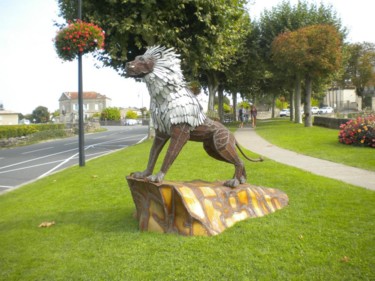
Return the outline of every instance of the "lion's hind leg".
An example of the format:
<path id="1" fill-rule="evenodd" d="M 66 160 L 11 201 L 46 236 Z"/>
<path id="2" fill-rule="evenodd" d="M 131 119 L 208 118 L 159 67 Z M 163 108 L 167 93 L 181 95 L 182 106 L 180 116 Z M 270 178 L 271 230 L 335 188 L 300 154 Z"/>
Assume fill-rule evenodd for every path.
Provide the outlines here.
<path id="1" fill-rule="evenodd" d="M 209 155 L 214 158 L 218 160 L 233 164 L 235 167 L 235 171 L 234 176 L 232 179 L 225 182 L 224 185 L 230 187 L 235 187 L 246 182 L 246 173 L 245 169 L 244 164 L 239 157 L 236 149 L 234 137 L 226 130 L 219 130 L 219 132 L 214 134 L 213 139 L 209 141 L 204 142 L 204 148 Z"/>

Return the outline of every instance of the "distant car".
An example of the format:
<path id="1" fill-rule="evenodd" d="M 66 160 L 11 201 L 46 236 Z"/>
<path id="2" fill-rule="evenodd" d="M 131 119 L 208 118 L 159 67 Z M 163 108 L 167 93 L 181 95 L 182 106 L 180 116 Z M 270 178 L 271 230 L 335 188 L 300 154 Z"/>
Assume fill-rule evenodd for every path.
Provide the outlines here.
<path id="1" fill-rule="evenodd" d="M 290 109 L 283 109 L 280 111 L 280 115 L 278 116 L 282 117 L 286 117 L 290 116 Z"/>
<path id="2" fill-rule="evenodd" d="M 125 121 L 125 125 L 134 125 L 138 124 L 138 121 L 135 119 L 126 119 Z"/>
<path id="3" fill-rule="evenodd" d="M 315 107 L 311 107 L 311 113 L 314 114 L 318 114 L 319 110 L 319 108 L 314 106 Z"/>
<path id="4" fill-rule="evenodd" d="M 28 125 L 30 124 L 30 120 L 26 119 L 23 119 L 18 123 Z"/>
<path id="5" fill-rule="evenodd" d="M 318 112 L 320 114 L 328 114 L 333 112 L 333 108 L 328 106 L 327 106 L 320 108 Z"/>

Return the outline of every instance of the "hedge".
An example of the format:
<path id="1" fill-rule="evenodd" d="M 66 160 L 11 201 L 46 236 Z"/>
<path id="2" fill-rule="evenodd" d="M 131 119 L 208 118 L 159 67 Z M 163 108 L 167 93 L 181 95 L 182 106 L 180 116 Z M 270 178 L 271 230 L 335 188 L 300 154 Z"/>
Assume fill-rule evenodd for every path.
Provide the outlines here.
<path id="1" fill-rule="evenodd" d="M 320 116 L 314 116 L 313 126 L 320 126 L 329 128 L 334 129 L 339 129 L 340 127 L 340 125 L 344 124 L 350 120 L 352 119 L 348 118 L 336 118 Z"/>
<path id="2" fill-rule="evenodd" d="M 26 136 L 38 132 L 52 130 L 60 130 L 65 129 L 65 124 L 32 124 L 28 125 L 1 125 L 0 128 L 0 139 L 7 138 L 12 138 Z"/>

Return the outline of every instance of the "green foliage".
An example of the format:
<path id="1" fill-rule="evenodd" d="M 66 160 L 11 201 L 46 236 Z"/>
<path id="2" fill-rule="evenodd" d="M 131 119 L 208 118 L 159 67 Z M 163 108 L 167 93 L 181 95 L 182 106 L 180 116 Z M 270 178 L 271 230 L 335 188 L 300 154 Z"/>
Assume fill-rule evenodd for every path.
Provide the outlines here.
<path id="1" fill-rule="evenodd" d="M 104 29 L 106 34 L 105 54 L 99 57 L 105 64 L 110 66 L 122 73 L 126 61 L 143 52 L 145 47 L 159 44 L 176 48 L 182 55 L 185 70 L 190 73 L 195 72 L 200 68 L 206 70 L 214 69 L 219 70 L 229 63 L 237 48 L 236 41 L 242 36 L 241 28 L 245 22 L 244 18 L 247 14 L 244 9 L 246 1 L 242 0 L 220 1 L 189 1 L 181 0 L 153 1 L 143 0 L 141 1 L 83 1 L 82 6 L 83 12 L 83 20 L 96 23 Z M 77 3 L 67 0 L 58 0 L 61 15 L 67 20 L 75 20 L 77 13 Z"/>
<path id="2" fill-rule="evenodd" d="M 272 44 L 272 57 L 275 65 L 283 71 L 296 79 L 296 83 L 300 83 L 300 77 L 304 77 L 305 81 L 305 112 L 310 112 L 311 104 L 312 88 L 313 84 L 327 78 L 340 68 L 341 60 L 341 39 L 336 27 L 329 25 L 312 25 L 290 32 L 285 32 L 276 37 Z M 305 114 L 305 126 L 312 126 L 312 118 L 311 114 Z M 296 98 L 300 93 L 296 91 Z M 296 108 L 299 110 L 299 103 Z"/>
<path id="3" fill-rule="evenodd" d="M 344 86 L 346 81 L 351 81 L 356 88 L 357 95 L 363 96 L 365 86 L 370 82 L 375 83 L 375 75 L 373 67 L 375 64 L 375 43 L 362 42 L 364 43 L 347 44 L 345 49 L 347 53 L 347 62 L 345 72 L 342 79 L 345 80 L 341 82 Z"/>
<path id="4" fill-rule="evenodd" d="M 28 135 L 34 133 L 38 131 L 36 127 L 36 125 L 1 125 L 0 128 L 0 138 L 5 138 L 20 137 Z"/>
<path id="5" fill-rule="evenodd" d="M 227 114 L 232 112 L 232 110 L 231 106 L 225 103 L 223 103 L 223 109 L 224 113 L 225 113 Z M 215 105 L 214 108 L 217 112 L 218 110 L 218 105 Z"/>
<path id="6" fill-rule="evenodd" d="M 333 9 L 331 5 L 325 5 L 321 2 L 319 6 L 305 0 L 297 2 L 299 3 L 293 6 L 289 2 L 285 1 L 269 10 L 265 10 L 262 15 L 259 22 L 260 32 L 260 46 L 264 56 L 270 60 L 271 50 L 271 45 L 275 38 L 284 32 L 297 30 L 301 28 L 313 25 L 320 25 L 322 24 L 335 26 L 344 39 L 348 30 L 342 26 L 340 18 L 337 17 L 337 13 Z"/>
<path id="7" fill-rule="evenodd" d="M 122 118 L 121 117 L 120 109 L 116 107 L 108 107 L 104 109 L 101 114 L 101 120 L 109 120 L 118 121 Z"/>
<path id="8" fill-rule="evenodd" d="M 232 109 L 230 105 L 225 103 L 224 102 L 223 107 L 224 113 L 231 113 L 232 111 Z"/>
<path id="9" fill-rule="evenodd" d="M 52 113 L 52 116 L 55 118 L 60 116 L 60 110 L 58 109 L 56 110 Z"/>
<path id="10" fill-rule="evenodd" d="M 125 62 L 144 52 L 145 48 L 156 44 L 174 48 L 181 54 L 184 73 L 191 80 L 199 80 L 200 84 L 209 89 L 209 109 L 213 110 L 214 105 L 213 100 L 218 84 L 218 75 L 224 73 L 232 63 L 236 63 L 236 52 L 243 47 L 243 40 L 250 27 L 250 20 L 245 8 L 246 0 L 214 1 L 192 1 L 180 0 L 152 1 L 144 0 L 140 1 L 83 1 L 84 20 L 96 23 L 106 31 L 106 41 L 104 54 L 97 56 L 104 64 L 112 67 L 123 75 Z M 69 0 L 59 0 L 58 2 L 62 16 L 67 20 L 72 20 L 77 16 L 76 3 Z"/>
<path id="11" fill-rule="evenodd" d="M 70 130 L 62 129 L 52 129 L 54 130 L 50 130 L 40 131 L 30 135 L 28 139 L 26 144 L 30 144 L 42 141 L 54 139 L 58 139 L 72 136 L 73 134 L 74 133 Z"/>
<path id="12" fill-rule="evenodd" d="M 375 200 L 375 192 L 322 177 L 269 160 L 259 163 L 245 162 L 251 184 L 284 190 L 290 198 L 289 206 L 265 217 L 251 219 L 238 223 L 221 234 L 213 237 L 187 237 L 154 233 L 140 232 L 134 216 L 135 207 L 124 176 L 145 167 L 151 142 L 147 142 L 87 162 L 84 168 L 76 166 L 44 178 L 0 197 L 0 280 L 10 280 L 166 280 L 330 280 L 373 280 L 375 276 L 374 238 L 373 240 Z M 169 180 L 185 180 L 202 179 L 210 181 L 224 180 L 233 176 L 233 169 L 225 163 L 213 159 L 207 156 L 200 143 L 189 142 L 174 163 L 167 176 Z M 46 221 L 55 221 L 55 225 L 48 228 L 38 228 L 39 224 Z M 348 154 L 356 154 L 349 146 L 341 146 Z M 199 165 L 186 165 L 186 163 L 199 163 Z"/>
<path id="13" fill-rule="evenodd" d="M 45 131 L 60 130 L 64 130 L 65 128 L 65 124 L 31 124 L 29 125 L 1 125 L 0 128 L 0 138 L 6 138 L 19 137 L 26 136 L 39 132 Z"/>
<path id="14" fill-rule="evenodd" d="M 243 101 L 237 105 L 239 106 L 237 107 L 241 107 L 241 106 L 245 109 L 249 110 L 250 108 L 250 103 L 247 101 Z"/>
<path id="15" fill-rule="evenodd" d="M 293 6 L 290 2 L 285 1 L 269 10 L 265 10 L 261 16 L 259 22 L 259 36 L 257 44 L 259 45 L 258 49 L 263 61 L 263 68 L 266 68 L 263 72 L 264 78 L 260 80 L 259 87 L 262 91 L 276 96 L 285 94 L 291 92 L 291 89 L 296 89 L 294 100 L 297 101 L 294 107 L 298 110 L 294 116 L 299 123 L 299 116 L 295 116 L 299 113 L 299 104 L 301 99 L 300 92 L 296 86 L 301 80 L 295 77 L 295 72 L 280 71 L 272 59 L 271 50 L 272 42 L 281 34 L 285 32 L 292 32 L 302 28 L 314 25 L 330 25 L 335 27 L 340 34 L 341 38 L 345 38 L 347 31 L 342 25 L 340 18 L 337 17 L 337 14 L 330 5 L 326 6 L 322 3 L 317 5 L 309 1 L 303 0 Z M 314 88 L 319 88 L 318 82 L 322 84 L 328 82 L 321 79 L 315 79 L 314 84 Z M 272 75 L 265 75 L 268 73 L 272 73 Z"/>
<path id="16" fill-rule="evenodd" d="M 49 121 L 50 114 L 47 108 L 43 106 L 39 106 L 35 109 L 34 109 L 31 115 L 32 115 L 32 120 L 36 119 L 35 120 L 36 123 L 45 123 Z"/>
<path id="17" fill-rule="evenodd" d="M 341 63 L 341 38 L 335 27 L 330 25 L 312 25 L 292 32 L 285 32 L 276 37 L 272 44 L 272 57 L 277 66 L 286 71 L 290 71 L 293 76 L 297 75 L 304 76 L 308 75 L 313 78 L 317 77 L 321 78 L 326 77 L 338 69 Z"/>
<path id="18" fill-rule="evenodd" d="M 129 119 L 137 119 L 138 117 L 138 115 L 135 111 L 129 110 L 126 112 L 126 118 Z"/>
<path id="19" fill-rule="evenodd" d="M 286 100 L 285 102 L 285 98 L 281 97 L 283 98 L 280 98 L 276 99 L 276 100 L 275 104 L 276 108 L 280 109 L 284 109 L 289 108 L 289 104 Z"/>

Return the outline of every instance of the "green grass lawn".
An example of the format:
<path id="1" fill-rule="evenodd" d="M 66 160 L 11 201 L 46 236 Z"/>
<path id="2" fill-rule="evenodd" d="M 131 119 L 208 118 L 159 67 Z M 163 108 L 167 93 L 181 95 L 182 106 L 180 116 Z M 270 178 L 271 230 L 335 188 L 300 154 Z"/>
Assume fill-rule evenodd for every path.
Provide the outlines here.
<path id="1" fill-rule="evenodd" d="M 287 193 L 290 199 L 289 206 L 265 217 L 243 221 L 215 237 L 183 237 L 177 235 L 139 232 L 137 222 L 133 216 L 135 209 L 125 177 L 132 172 L 145 168 L 151 142 L 146 142 L 88 162 L 85 167 L 72 167 L 0 196 L 0 280 L 190 280 L 375 280 L 375 192 L 318 176 L 268 160 L 261 163 L 246 163 L 250 183 L 261 186 L 277 188 Z M 199 143 L 189 143 L 179 156 L 167 175 L 167 180 L 226 180 L 232 176 L 234 170 L 230 165 L 216 161 L 207 156 Z M 55 221 L 55 226 L 39 229 L 38 224 L 45 221 Z M 343 146 L 349 154 L 354 152 L 350 147 Z"/>
<path id="2" fill-rule="evenodd" d="M 299 153 L 355 167 L 375 171 L 375 149 L 368 147 L 361 147 L 349 145 L 345 145 L 338 142 L 338 136 L 339 130 L 329 129 L 317 126 L 309 127 L 304 127 L 304 125 L 294 123 L 286 120 L 280 119 L 266 120 L 259 120 L 257 125 L 256 132 L 271 143 L 283 148 L 295 151 Z"/>

